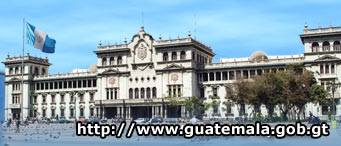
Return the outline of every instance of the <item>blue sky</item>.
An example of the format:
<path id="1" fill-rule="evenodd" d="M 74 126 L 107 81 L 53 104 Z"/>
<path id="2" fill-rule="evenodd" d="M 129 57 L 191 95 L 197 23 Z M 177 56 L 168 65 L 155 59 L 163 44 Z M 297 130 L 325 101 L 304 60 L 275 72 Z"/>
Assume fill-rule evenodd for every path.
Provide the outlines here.
<path id="1" fill-rule="evenodd" d="M 186 37 L 189 31 L 194 32 L 196 15 L 197 32 L 196 36 L 199 40 L 212 47 L 217 56 L 213 59 L 218 62 L 219 58 L 240 57 L 246 57 L 256 50 L 261 50 L 270 55 L 287 55 L 303 53 L 303 48 L 298 35 L 302 33 L 306 21 L 310 29 L 318 27 L 319 23 L 323 27 L 327 27 L 331 24 L 335 26 L 341 26 L 341 19 L 339 19 L 341 1 L 335 1 L 323 0 L 319 1 L 311 0 L 284 0 L 275 1 L 271 0 L 227 1 L 214 1 L 174 0 L 112 1 L 99 0 L 95 1 L 69 1 L 57 0 L 45 1 L 41 0 L 23 1 L 12 0 L 0 3 L 0 60 L 3 61 L 9 53 L 17 56 L 21 54 L 22 44 L 22 24 L 23 18 L 41 30 L 46 32 L 49 36 L 57 41 L 55 54 L 48 54 L 51 64 L 50 73 L 69 72 L 74 68 L 87 68 L 92 64 L 96 64 L 96 57 L 94 53 L 100 40 L 105 44 L 111 44 L 123 42 L 125 37 L 128 40 L 139 31 L 141 24 L 141 12 L 144 11 L 144 22 L 145 30 L 157 39 L 160 33 L 164 39 L 180 37 Z M 46 57 L 46 55 L 33 47 L 26 45 L 26 49 L 31 55 Z M 0 70 L 4 70 L 4 65 L 0 64 Z"/>

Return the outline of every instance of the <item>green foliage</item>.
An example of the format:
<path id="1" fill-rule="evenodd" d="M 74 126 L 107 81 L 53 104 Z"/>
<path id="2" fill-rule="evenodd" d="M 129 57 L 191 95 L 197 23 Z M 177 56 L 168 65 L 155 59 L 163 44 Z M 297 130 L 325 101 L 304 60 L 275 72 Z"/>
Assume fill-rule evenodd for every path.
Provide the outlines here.
<path id="1" fill-rule="evenodd" d="M 203 113 L 204 113 L 205 108 L 204 106 L 203 99 L 201 99 L 195 96 L 188 98 L 186 98 L 184 102 L 185 104 L 185 108 L 188 113 L 189 111 L 190 117 L 194 116 L 198 118 L 201 118 Z"/>
<path id="2" fill-rule="evenodd" d="M 319 85 L 317 83 L 313 73 L 309 71 L 305 70 L 302 64 L 292 64 L 287 66 L 289 70 L 285 71 L 280 71 L 268 73 L 264 73 L 263 75 L 257 76 L 252 81 L 248 80 L 239 80 L 232 84 L 226 85 L 225 87 L 227 95 L 226 98 L 226 104 L 231 101 L 233 103 L 238 107 L 242 104 L 247 104 L 252 105 L 254 113 L 252 120 L 259 120 L 267 122 L 267 121 L 288 120 L 287 114 L 290 111 L 297 115 L 304 111 L 305 105 L 308 103 L 315 103 L 326 104 L 327 102 L 326 97 L 330 95 Z M 263 105 L 267 108 L 269 115 L 264 117 L 258 114 L 260 105 Z M 281 116 L 279 117 L 273 115 L 276 106 L 278 106 L 281 112 Z M 240 107 L 239 110 L 240 113 Z"/>

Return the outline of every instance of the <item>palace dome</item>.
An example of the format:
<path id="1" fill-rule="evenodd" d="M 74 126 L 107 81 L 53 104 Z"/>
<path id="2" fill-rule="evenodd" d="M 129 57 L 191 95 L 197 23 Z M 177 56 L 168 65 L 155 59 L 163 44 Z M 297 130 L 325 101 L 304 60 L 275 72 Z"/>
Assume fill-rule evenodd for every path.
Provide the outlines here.
<path id="1" fill-rule="evenodd" d="M 268 58 L 266 54 L 262 51 L 256 51 L 253 53 L 252 54 L 249 58 L 250 61 L 253 62 L 268 61 Z"/>
<path id="2" fill-rule="evenodd" d="M 97 72 L 97 65 L 95 64 L 93 64 L 89 67 L 88 72 L 93 73 Z"/>

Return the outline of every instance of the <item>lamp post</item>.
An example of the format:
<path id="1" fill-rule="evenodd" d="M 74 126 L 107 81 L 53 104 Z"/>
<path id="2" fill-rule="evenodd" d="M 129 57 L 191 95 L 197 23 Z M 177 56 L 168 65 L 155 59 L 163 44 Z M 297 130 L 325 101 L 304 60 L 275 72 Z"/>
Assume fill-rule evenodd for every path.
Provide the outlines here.
<path id="1" fill-rule="evenodd" d="M 148 106 L 147 111 L 148 121 L 149 119 L 149 111 L 150 107 L 149 107 L 152 100 L 150 98 L 147 98 L 143 100 L 149 104 L 147 104 Z"/>
<path id="2" fill-rule="evenodd" d="M 335 106 L 334 101 L 334 97 L 335 89 L 338 88 L 338 83 L 332 82 L 331 81 L 328 83 L 328 87 L 331 88 L 332 92 L 332 109 L 331 107 L 332 113 L 331 111 L 332 115 L 332 120 L 335 120 L 336 110 L 336 108 L 334 113 L 334 107 Z"/>

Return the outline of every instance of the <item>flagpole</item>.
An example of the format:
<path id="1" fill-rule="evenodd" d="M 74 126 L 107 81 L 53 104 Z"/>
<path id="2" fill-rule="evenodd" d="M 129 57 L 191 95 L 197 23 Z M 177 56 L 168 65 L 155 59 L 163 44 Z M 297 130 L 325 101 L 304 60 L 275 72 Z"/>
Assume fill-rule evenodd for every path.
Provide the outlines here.
<path id="1" fill-rule="evenodd" d="M 22 59 L 22 64 L 21 73 L 22 77 L 20 78 L 22 78 L 21 93 L 22 96 L 20 100 L 21 115 L 20 118 L 23 123 L 23 117 L 24 115 L 23 110 L 24 112 L 23 107 L 23 100 L 24 96 L 23 92 L 24 88 L 24 77 L 23 79 L 24 71 L 24 44 L 25 36 L 24 38 L 25 34 L 24 36 L 25 30 L 25 17 L 23 20 L 23 43 L 22 41 L 23 45 L 22 43 L 23 47 L 22 54 L 23 54 Z"/>

